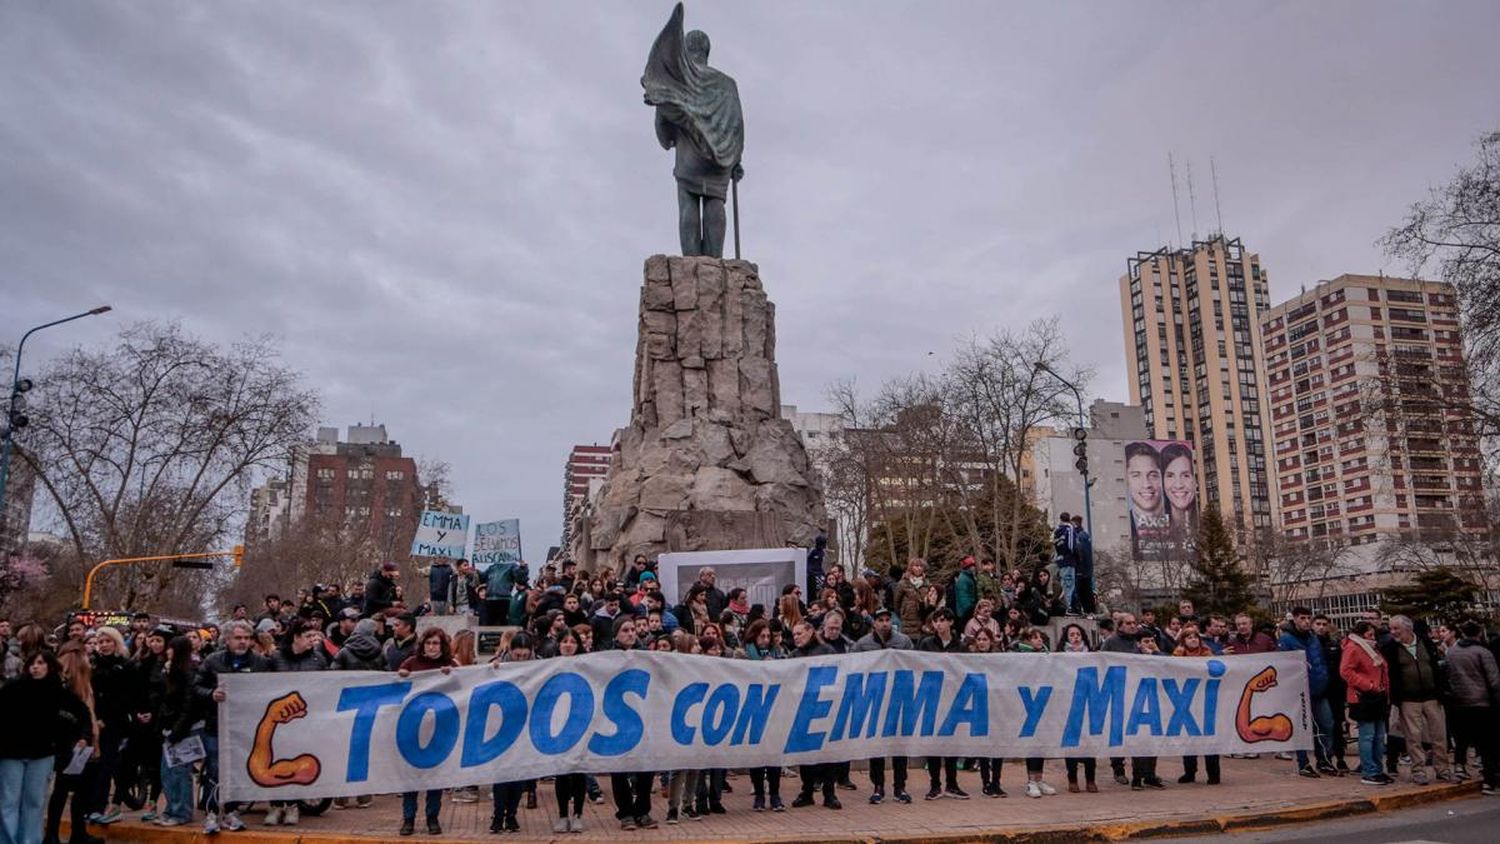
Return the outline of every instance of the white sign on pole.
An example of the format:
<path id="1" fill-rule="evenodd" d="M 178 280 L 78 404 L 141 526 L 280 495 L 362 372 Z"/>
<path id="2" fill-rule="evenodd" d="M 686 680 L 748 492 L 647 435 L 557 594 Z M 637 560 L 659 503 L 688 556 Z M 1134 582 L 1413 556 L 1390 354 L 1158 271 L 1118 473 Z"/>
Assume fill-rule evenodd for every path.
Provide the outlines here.
<path id="1" fill-rule="evenodd" d="M 410 553 L 417 557 L 445 557 L 453 559 L 465 558 L 469 520 L 469 515 L 430 511 L 423 511 Z"/>
<path id="2" fill-rule="evenodd" d="M 675 605 L 685 599 L 687 591 L 697 579 L 700 568 L 712 567 L 717 575 L 716 588 L 727 594 L 734 587 L 746 588 L 749 604 L 763 604 L 772 613 L 785 584 L 796 584 L 807 595 L 806 568 L 807 549 L 792 547 L 742 550 L 662 553 L 658 560 L 658 570 L 662 591 L 670 604 Z"/>

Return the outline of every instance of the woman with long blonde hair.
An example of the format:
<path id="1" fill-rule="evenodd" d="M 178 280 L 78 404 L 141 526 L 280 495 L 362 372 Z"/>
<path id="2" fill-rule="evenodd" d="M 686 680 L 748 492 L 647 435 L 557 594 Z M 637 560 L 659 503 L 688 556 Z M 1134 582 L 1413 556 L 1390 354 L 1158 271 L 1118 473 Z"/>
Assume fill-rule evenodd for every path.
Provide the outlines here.
<path id="1" fill-rule="evenodd" d="M 92 751 L 93 757 L 81 773 L 68 775 L 62 771 L 72 759 L 66 756 L 59 757 L 55 766 L 56 774 L 47 812 L 46 841 L 59 841 L 59 832 L 63 809 L 72 795 L 70 819 L 72 831 L 71 844 L 103 844 L 103 839 L 87 835 L 80 836 L 86 829 L 94 776 L 98 769 L 97 761 L 99 754 L 99 723 L 96 716 L 94 692 L 92 686 L 92 667 L 85 644 L 78 642 L 68 642 L 59 651 L 57 657 L 64 686 L 83 702 L 88 714 L 89 723 L 82 725 L 80 730 Z"/>

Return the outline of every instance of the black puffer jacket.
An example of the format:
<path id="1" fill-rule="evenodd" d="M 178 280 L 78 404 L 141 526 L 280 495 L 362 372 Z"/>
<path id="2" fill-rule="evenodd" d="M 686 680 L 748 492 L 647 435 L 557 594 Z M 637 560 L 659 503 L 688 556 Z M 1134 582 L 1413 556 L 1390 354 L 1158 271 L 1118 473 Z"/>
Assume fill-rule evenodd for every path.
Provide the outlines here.
<path id="1" fill-rule="evenodd" d="M 95 712 L 98 719 L 108 728 L 124 729 L 128 724 L 132 713 L 139 712 L 144 704 L 144 692 L 139 680 L 141 676 L 126 659 L 117 655 L 105 656 L 95 654 L 92 661 L 92 687 L 95 699 Z"/>
<path id="2" fill-rule="evenodd" d="M 313 648 L 301 654 L 295 654 L 288 648 L 284 647 L 276 650 L 271 657 L 271 670 L 277 672 L 320 671 L 328 669 L 328 663 L 320 648 Z"/>
<path id="3" fill-rule="evenodd" d="M 336 670 L 356 670 L 379 671 L 388 670 L 381 644 L 372 634 L 356 633 L 350 636 L 334 658 L 332 668 Z"/>
<path id="4" fill-rule="evenodd" d="M 0 731 L 0 759 L 20 759 L 31 760 L 52 757 L 61 749 L 71 747 L 77 740 L 92 736 L 91 719 L 86 705 L 54 676 L 36 680 L 24 671 L 21 675 L 0 687 L 0 723 L 8 726 Z"/>

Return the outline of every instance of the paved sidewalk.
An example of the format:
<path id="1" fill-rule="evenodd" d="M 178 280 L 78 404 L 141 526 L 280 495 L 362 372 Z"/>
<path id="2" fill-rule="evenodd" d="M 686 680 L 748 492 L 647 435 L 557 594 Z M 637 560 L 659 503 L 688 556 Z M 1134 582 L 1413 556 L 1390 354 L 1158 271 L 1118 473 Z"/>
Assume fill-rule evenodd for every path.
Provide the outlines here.
<path id="1" fill-rule="evenodd" d="M 661 825 L 657 830 L 623 832 L 614 817 L 605 777 L 606 802 L 585 806 L 585 834 L 557 835 L 551 831 L 558 810 L 551 782 L 538 784 L 538 808 L 520 810 L 521 835 L 489 835 L 491 808 L 487 787 L 480 803 L 464 804 L 445 798 L 441 820 L 445 833 L 440 840 L 426 835 L 420 816 L 416 837 L 398 839 L 400 797 L 382 796 L 368 809 L 331 810 L 322 817 L 305 818 L 297 828 L 263 827 L 263 804 L 246 814 L 248 833 L 220 835 L 219 842 L 319 842 L 351 839 L 477 841 L 502 839 L 578 841 L 663 840 L 779 841 L 968 840 L 1019 835 L 1035 839 L 1091 837 L 1100 840 L 1152 833 L 1210 833 L 1249 825 L 1253 816 L 1282 814 L 1258 823 L 1282 823 L 1391 808 L 1477 792 L 1477 787 L 1414 786 L 1408 783 L 1379 788 L 1360 785 L 1357 775 L 1313 780 L 1296 776 L 1292 763 L 1271 759 L 1224 759 L 1223 784 L 1178 784 L 1180 758 L 1163 756 L 1159 768 L 1168 788 L 1135 792 L 1112 781 L 1106 760 L 1100 760 L 1100 794 L 1067 794 L 1061 760 L 1048 761 L 1046 780 L 1060 791 L 1056 796 L 1031 799 L 1024 796 L 1024 763 L 1007 760 L 1001 782 L 1009 798 L 995 799 L 980 796 L 977 771 L 960 772 L 960 785 L 973 796 L 968 800 L 923 801 L 928 778 L 913 762 L 912 805 L 868 805 L 868 779 L 861 770 L 853 772 L 858 791 L 839 790 L 844 809 L 836 811 L 817 806 L 777 813 L 751 811 L 751 784 L 747 775 L 729 779 L 734 791 L 723 798 L 728 813 L 670 826 L 665 823 L 665 801 L 654 795 L 653 816 Z M 183 842 L 205 839 L 188 833 L 201 829 L 201 815 L 195 826 L 168 830 L 125 821 L 103 830 L 110 841 Z M 788 805 L 796 795 L 797 779 L 783 779 L 782 795 Z"/>

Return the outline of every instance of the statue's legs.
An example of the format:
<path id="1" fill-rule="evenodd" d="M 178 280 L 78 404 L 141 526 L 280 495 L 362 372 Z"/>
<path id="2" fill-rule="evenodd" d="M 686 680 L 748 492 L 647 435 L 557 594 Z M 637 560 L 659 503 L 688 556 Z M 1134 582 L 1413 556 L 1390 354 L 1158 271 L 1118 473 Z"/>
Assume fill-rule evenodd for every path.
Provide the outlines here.
<path id="1" fill-rule="evenodd" d="M 700 210 L 700 197 L 688 191 L 678 183 L 680 244 L 683 256 L 696 256 L 704 254 L 702 223 L 702 216 Z"/>
<path id="2" fill-rule="evenodd" d="M 723 258 L 726 224 L 725 201 L 717 198 L 703 197 L 702 205 L 703 254 L 718 258 Z"/>

